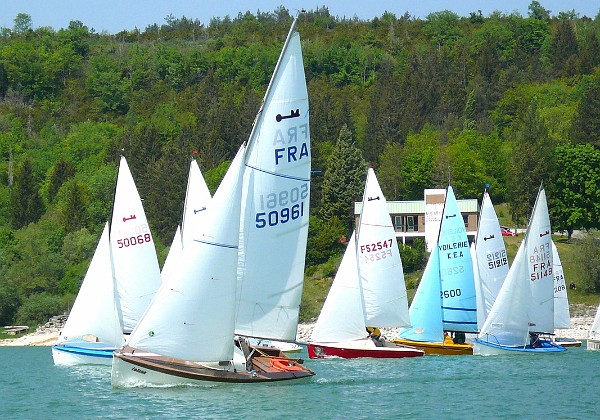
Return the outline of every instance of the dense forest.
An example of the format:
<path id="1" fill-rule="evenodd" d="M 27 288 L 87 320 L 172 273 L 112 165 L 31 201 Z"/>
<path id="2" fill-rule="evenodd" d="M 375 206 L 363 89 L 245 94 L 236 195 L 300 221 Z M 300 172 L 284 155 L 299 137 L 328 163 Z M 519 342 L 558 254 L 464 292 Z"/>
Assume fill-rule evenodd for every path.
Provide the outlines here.
<path id="1" fill-rule="evenodd" d="M 302 13 L 299 22 L 311 111 L 312 164 L 311 219 L 307 268 L 320 264 L 341 252 L 340 236 L 348 235 L 352 224 L 353 201 L 361 198 L 367 163 L 372 162 L 388 200 L 423 199 L 423 188 L 443 188 L 451 182 L 458 198 L 480 198 L 486 184 L 495 203 L 508 203 L 513 223 L 525 224 L 541 182 L 547 189 L 553 228 L 571 234 L 574 229 L 592 229 L 600 226 L 600 16 L 580 16 L 575 10 L 554 15 L 534 0 L 527 16 L 496 12 L 484 17 L 478 10 L 463 18 L 450 11 L 435 12 L 423 19 L 386 13 L 369 21 L 336 18 L 324 7 Z M 283 7 L 274 11 L 212 19 L 208 25 L 192 18 L 167 16 L 164 23 L 114 34 L 97 33 L 78 20 L 65 28 L 34 27 L 28 14 L 16 15 L 13 28 L 0 28 L 0 323 L 35 323 L 66 309 L 74 299 L 105 221 L 109 219 L 120 154 L 126 156 L 146 209 L 161 262 L 180 220 L 189 163 L 194 151 L 211 190 L 215 189 L 235 152 L 248 135 L 293 17 Z M 600 284 L 598 260 L 590 268 Z"/>

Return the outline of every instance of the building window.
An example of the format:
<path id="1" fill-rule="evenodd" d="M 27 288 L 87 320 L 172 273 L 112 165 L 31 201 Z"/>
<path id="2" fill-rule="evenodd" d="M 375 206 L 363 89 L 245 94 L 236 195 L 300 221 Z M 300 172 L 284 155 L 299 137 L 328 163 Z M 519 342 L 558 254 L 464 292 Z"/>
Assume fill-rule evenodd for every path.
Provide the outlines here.
<path id="1" fill-rule="evenodd" d="M 394 227 L 396 231 L 403 231 L 403 229 L 402 216 L 397 216 L 394 216 Z"/>
<path id="2" fill-rule="evenodd" d="M 406 216 L 407 222 L 407 231 L 411 232 L 414 231 L 414 216 L 410 215 L 411 216 Z"/>
<path id="3" fill-rule="evenodd" d="M 463 221 L 466 229 L 469 225 L 468 220 L 468 215 L 463 215 L 462 218 L 463 216 Z"/>

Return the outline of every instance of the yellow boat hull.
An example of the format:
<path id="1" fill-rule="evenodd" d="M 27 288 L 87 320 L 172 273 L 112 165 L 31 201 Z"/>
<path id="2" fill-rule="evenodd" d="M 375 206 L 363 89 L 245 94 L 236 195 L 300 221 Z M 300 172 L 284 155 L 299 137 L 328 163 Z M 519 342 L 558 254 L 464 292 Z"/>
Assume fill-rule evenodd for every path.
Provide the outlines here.
<path id="1" fill-rule="evenodd" d="M 424 351 L 426 355 L 473 355 L 473 348 L 472 344 L 449 344 L 438 342 L 424 342 L 400 339 L 392 340 L 396 343 L 415 347 Z"/>

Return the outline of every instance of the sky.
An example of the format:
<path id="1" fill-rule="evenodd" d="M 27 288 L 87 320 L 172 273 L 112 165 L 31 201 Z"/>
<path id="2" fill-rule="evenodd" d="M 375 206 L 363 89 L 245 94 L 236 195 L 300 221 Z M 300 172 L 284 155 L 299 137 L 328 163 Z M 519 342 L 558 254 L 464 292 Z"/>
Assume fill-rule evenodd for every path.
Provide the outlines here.
<path id="1" fill-rule="evenodd" d="M 334 16 L 367 20 L 377 17 L 388 11 L 400 16 L 407 12 L 413 17 L 424 18 L 430 13 L 449 9 L 461 16 L 468 16 L 470 12 L 481 11 L 485 17 L 495 10 L 508 14 L 516 11 L 526 17 L 531 0 L 364 0 L 215 0 L 210 1 L 206 0 L 0 0 L 0 27 L 14 28 L 14 19 L 19 12 L 31 15 L 33 29 L 49 26 L 56 30 L 68 27 L 70 21 L 78 20 L 98 33 L 105 31 L 112 34 L 125 30 L 129 31 L 137 28 L 143 31 L 148 26 L 152 24 L 164 25 L 166 16 L 172 15 L 176 18 L 184 17 L 199 20 L 205 24 L 209 24 L 212 17 L 236 17 L 239 12 L 272 12 L 282 4 L 293 16 L 296 10 L 303 8 L 312 10 L 325 5 Z M 596 17 L 600 9 L 599 0 L 538 0 L 540 4 L 554 16 L 560 12 L 573 10 L 581 16 Z"/>

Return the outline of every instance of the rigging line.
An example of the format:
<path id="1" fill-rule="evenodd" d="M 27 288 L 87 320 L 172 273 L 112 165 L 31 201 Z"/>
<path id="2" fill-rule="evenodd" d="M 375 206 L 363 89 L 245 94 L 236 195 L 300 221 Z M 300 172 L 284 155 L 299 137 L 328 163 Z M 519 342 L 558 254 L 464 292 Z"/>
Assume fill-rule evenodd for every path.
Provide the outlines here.
<path id="1" fill-rule="evenodd" d="M 198 239 L 194 239 L 195 242 L 201 243 L 214 246 L 232 249 L 237 249 L 238 247 L 238 245 L 231 245 L 213 242 L 200 240 Z"/>
<path id="2" fill-rule="evenodd" d="M 255 170 L 261 172 L 278 177 L 295 180 L 300 181 L 309 182 L 311 178 L 306 178 L 296 177 L 288 175 L 280 174 L 273 172 L 264 170 L 247 164 L 245 166 L 247 167 Z"/>

